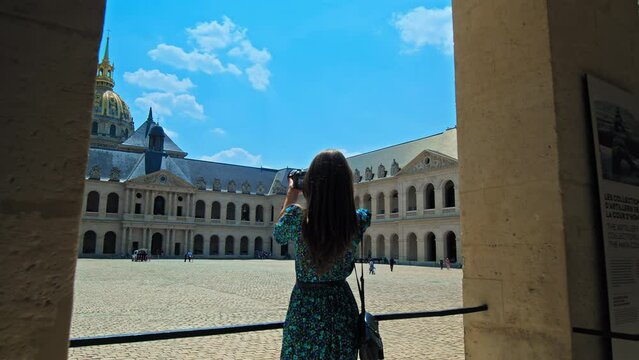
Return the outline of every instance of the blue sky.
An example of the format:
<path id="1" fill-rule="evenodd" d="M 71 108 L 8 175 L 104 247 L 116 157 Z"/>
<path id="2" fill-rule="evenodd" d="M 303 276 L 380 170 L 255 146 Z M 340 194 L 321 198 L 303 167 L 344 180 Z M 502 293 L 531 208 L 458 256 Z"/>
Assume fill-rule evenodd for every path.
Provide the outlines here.
<path id="1" fill-rule="evenodd" d="M 274 168 L 307 166 L 317 152 L 326 148 L 338 148 L 352 155 L 434 134 L 455 126 L 454 79 L 450 1 L 424 0 L 420 1 L 384 0 L 247 1 L 243 0 L 207 1 L 142 0 L 138 1 L 108 0 L 104 30 L 110 30 L 110 59 L 115 65 L 116 90 L 130 106 L 137 128 L 146 118 L 149 106 L 153 106 L 154 116 L 183 150 L 192 158 Z"/>

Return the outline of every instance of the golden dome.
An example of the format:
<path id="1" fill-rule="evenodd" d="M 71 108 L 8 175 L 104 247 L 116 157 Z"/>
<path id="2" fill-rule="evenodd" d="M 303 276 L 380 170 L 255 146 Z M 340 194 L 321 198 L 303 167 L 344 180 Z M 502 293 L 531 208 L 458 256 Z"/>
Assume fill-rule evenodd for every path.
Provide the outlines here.
<path id="1" fill-rule="evenodd" d="M 131 123 L 132 121 L 131 115 L 127 105 L 118 94 L 111 90 L 104 91 L 96 91 L 93 112 L 93 118 L 96 119 L 117 121 L 121 121 L 127 123 Z"/>

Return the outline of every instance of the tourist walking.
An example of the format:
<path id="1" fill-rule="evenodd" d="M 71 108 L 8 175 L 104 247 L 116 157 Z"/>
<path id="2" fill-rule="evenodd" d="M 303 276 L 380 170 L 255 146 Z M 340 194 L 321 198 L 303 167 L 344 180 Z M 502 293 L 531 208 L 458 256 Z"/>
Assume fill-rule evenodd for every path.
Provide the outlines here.
<path id="1" fill-rule="evenodd" d="M 444 264 L 444 262 L 441 258 L 439 262 L 440 264 L 440 270 L 443 270 Z"/>
<path id="2" fill-rule="evenodd" d="M 393 270 L 394 266 L 396 262 L 394 258 L 392 257 L 391 257 L 389 262 L 390 266 L 391 273 Z"/>
<path id="3" fill-rule="evenodd" d="M 193 258 L 193 254 L 192 251 L 188 250 L 190 251 L 187 251 L 187 257 L 189 262 L 192 262 Z"/>
<path id="4" fill-rule="evenodd" d="M 369 263 L 369 274 L 375 275 L 375 269 L 376 271 L 374 261 L 371 259 Z"/>
<path id="5" fill-rule="evenodd" d="M 320 153 L 314 158 L 304 178 L 302 190 L 296 189 L 291 178 L 282 211 L 273 232 L 274 239 L 282 246 L 293 242 L 296 274 L 296 283 L 292 291 L 283 331 L 281 359 L 357 359 L 357 338 L 358 308 L 350 287 L 345 280 L 352 272 L 356 251 L 365 230 L 370 224 L 370 212 L 365 209 L 355 209 L 353 190 L 352 173 L 343 154 L 335 150 L 328 150 Z M 303 209 L 296 202 L 300 192 L 305 196 L 307 208 Z"/>
<path id="6" fill-rule="evenodd" d="M 450 270 L 451 266 L 451 263 L 449 258 L 446 258 L 445 261 L 444 260 L 447 269 Z"/>

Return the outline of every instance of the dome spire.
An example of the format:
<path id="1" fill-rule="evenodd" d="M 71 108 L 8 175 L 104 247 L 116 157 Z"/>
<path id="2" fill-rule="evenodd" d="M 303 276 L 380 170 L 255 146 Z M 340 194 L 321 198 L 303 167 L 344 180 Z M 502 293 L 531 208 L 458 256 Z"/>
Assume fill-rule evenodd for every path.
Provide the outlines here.
<path id="1" fill-rule="evenodd" d="M 102 59 L 102 63 L 109 62 L 109 46 L 110 34 L 110 30 L 107 30 L 107 36 L 105 49 L 104 54 Z"/>
<path id="2" fill-rule="evenodd" d="M 147 120 L 147 122 L 153 122 L 152 106 L 151 108 L 150 106 L 148 115 Z"/>
<path id="3" fill-rule="evenodd" d="M 107 36 L 104 54 L 102 59 L 98 66 L 96 77 L 96 90 L 100 91 L 113 90 L 115 83 L 113 79 L 114 65 L 110 62 L 109 57 L 109 49 L 110 35 Z"/>

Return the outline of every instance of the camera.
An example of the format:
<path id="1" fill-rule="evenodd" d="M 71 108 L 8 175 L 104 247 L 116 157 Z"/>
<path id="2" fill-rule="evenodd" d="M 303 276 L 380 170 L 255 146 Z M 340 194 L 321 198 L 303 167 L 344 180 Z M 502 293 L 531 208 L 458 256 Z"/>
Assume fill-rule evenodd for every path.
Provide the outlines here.
<path id="1" fill-rule="evenodd" d="M 297 170 L 293 170 L 289 173 L 288 178 L 291 178 L 293 181 L 293 188 L 295 189 L 302 190 L 303 188 L 303 184 L 306 173 L 307 172 L 301 169 L 295 169 Z"/>

